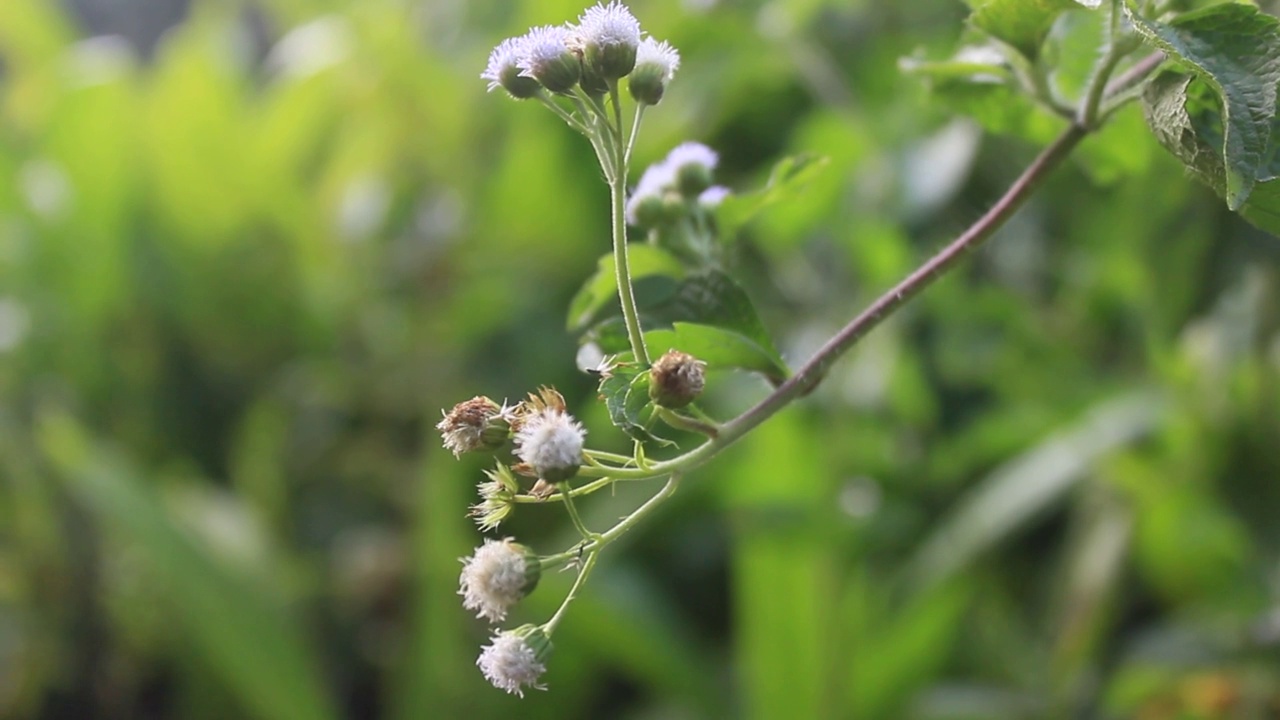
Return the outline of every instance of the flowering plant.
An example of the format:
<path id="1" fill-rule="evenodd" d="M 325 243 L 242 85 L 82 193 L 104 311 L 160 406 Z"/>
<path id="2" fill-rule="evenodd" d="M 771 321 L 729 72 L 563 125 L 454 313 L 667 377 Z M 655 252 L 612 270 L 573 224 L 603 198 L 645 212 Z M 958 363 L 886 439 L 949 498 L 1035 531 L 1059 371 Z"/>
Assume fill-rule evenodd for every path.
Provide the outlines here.
<path id="1" fill-rule="evenodd" d="M 724 239 L 778 192 L 740 196 L 715 183 L 717 152 L 697 142 L 683 143 L 643 173 L 628 194 L 632 151 L 646 111 L 662 102 L 681 62 L 675 47 L 645 35 L 629 8 L 613 0 L 587 9 L 573 25 L 536 27 L 495 47 L 481 77 L 516 100 L 535 100 L 589 140 L 610 191 L 612 251 L 570 307 L 570 325 L 584 334 L 583 352 L 613 424 L 633 440 L 633 453 L 624 455 L 589 448 L 582 424 L 571 416 L 560 393 L 545 386 L 514 407 L 480 396 L 455 406 L 438 425 L 446 447 L 455 453 L 509 449 L 478 487 L 482 499 L 471 511 L 482 530 L 496 529 L 521 504 L 561 504 L 581 539 L 562 552 L 542 556 L 510 539 L 488 540 L 464 561 L 459 590 L 466 608 L 492 623 L 501 622 L 548 569 L 574 568 L 578 576 L 557 611 L 546 622 L 498 632 L 476 663 L 494 685 L 513 694 L 540 687 L 552 636 L 604 550 L 672 495 L 684 475 L 818 385 L 832 362 L 1003 224 L 1054 168 L 1121 106 L 1142 97 L 1155 135 L 1196 174 L 1224 195 L 1228 205 L 1265 229 L 1276 231 L 1270 187 L 1261 158 L 1273 117 L 1280 62 L 1277 23 L 1244 6 L 1231 4 L 1185 15 L 1171 4 L 1089 0 L 1054 3 L 978 2 L 971 24 L 991 41 L 981 54 L 966 49 L 949 61 L 904 61 L 904 68 L 936 86 L 1014 89 L 1068 125 L 979 221 L 844 326 L 794 372 L 781 358 L 746 294 L 726 271 Z M 1075 103 L 1063 100 L 1048 79 L 1053 69 L 1038 52 L 1056 18 L 1074 6 L 1106 14 L 1101 54 Z M 737 417 L 721 423 L 698 406 L 709 368 L 760 373 L 773 387 L 770 393 Z M 616 482 L 666 479 L 647 501 L 602 533 L 586 526 L 576 506 L 581 499 Z M 798 186 L 821 161 L 792 158 L 776 170 L 769 190 Z M 661 300 L 639 302 L 637 286 L 652 274 L 675 284 Z M 671 431 L 699 436 L 700 445 L 661 459 L 650 458 L 651 451 L 669 452 Z M 1227 77 L 1241 62 L 1265 81 Z M 1221 115 L 1205 111 L 1204 92 L 1216 93 Z M 645 243 L 629 244 L 629 227 L 643 233 Z M 1261 104 L 1249 100 L 1259 87 L 1270 92 Z M 1133 59 L 1144 44 L 1155 52 Z M 627 99 L 633 108 L 628 121 L 622 109 Z M 609 309 L 616 296 L 619 316 Z"/>

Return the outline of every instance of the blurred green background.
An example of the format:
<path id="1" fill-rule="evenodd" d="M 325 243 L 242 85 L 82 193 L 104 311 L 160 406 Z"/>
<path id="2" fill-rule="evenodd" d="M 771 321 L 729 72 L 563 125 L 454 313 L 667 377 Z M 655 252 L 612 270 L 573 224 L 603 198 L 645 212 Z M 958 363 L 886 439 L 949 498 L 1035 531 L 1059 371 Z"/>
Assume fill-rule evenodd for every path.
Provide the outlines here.
<path id="1" fill-rule="evenodd" d="M 627 451 L 576 365 L 563 311 L 608 245 L 607 193 L 585 142 L 542 108 L 486 92 L 478 73 L 500 39 L 578 16 L 581 0 L 513 4 L 434 0 L 0 1 L 0 717 L 9 718 L 786 718 L 1280 717 L 1280 243 L 1234 218 L 1151 140 L 1135 107 L 1124 111 L 979 254 L 855 349 L 815 392 L 691 477 L 657 518 L 610 551 L 556 635 L 544 691 L 517 700 L 490 687 L 473 664 L 488 629 L 460 608 L 457 560 L 481 541 L 466 512 L 487 459 L 453 460 L 432 428 L 442 409 L 477 394 L 516 400 L 542 383 L 558 386 L 588 425 L 592 447 Z M 946 57 L 961 38 L 966 7 L 955 0 L 901 2 L 637 0 L 632 6 L 646 31 L 679 47 L 684 62 L 664 102 L 648 114 L 636 153 L 642 166 L 691 138 L 722 153 L 721 181 L 743 191 L 759 186 L 780 156 L 811 151 L 831 161 L 800 198 L 772 208 L 747 229 L 737 267 L 789 361 L 796 365 L 851 315 L 978 216 L 1056 130 L 983 119 L 1017 138 L 982 131 L 898 70 L 902 57 Z M 503 530 L 549 554 L 574 541 L 562 512 L 525 506 Z M 767 392 L 755 378 L 713 375 L 710 409 L 726 418 Z M 657 487 L 627 488 L 584 505 L 587 522 L 602 529 Z M 571 580 L 555 574 L 518 608 L 511 624 L 546 620 Z"/>

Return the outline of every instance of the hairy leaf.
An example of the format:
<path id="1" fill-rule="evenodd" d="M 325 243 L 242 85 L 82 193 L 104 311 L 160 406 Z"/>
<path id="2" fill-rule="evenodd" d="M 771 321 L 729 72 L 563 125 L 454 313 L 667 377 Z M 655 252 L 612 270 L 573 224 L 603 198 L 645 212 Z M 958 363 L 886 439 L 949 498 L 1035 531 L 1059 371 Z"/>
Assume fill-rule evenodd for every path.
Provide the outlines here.
<path id="1" fill-rule="evenodd" d="M 1280 21 L 1248 5 L 1229 3 L 1186 14 L 1168 25 L 1143 18 L 1133 8 L 1134 0 L 1126 0 L 1126 11 L 1137 29 L 1148 41 L 1182 64 L 1187 66 L 1221 98 L 1222 141 L 1221 146 L 1225 181 L 1221 190 L 1230 209 L 1239 210 L 1245 205 L 1263 169 L 1276 110 L 1277 86 L 1280 80 Z"/>
<path id="2" fill-rule="evenodd" d="M 1185 165 L 1191 173 L 1222 195 L 1227 194 L 1227 173 L 1221 152 L 1223 129 L 1216 99 L 1207 84 L 1192 75 L 1166 71 L 1154 79 L 1143 92 L 1143 104 L 1147 122 L 1162 145 Z M 1261 229 L 1280 236 L 1280 165 L 1277 161 L 1275 147 L 1271 146 L 1256 172 L 1254 188 L 1238 211 L 1246 219 Z M 1273 117 L 1269 134 L 1274 137 L 1280 129 L 1280 121 Z"/>

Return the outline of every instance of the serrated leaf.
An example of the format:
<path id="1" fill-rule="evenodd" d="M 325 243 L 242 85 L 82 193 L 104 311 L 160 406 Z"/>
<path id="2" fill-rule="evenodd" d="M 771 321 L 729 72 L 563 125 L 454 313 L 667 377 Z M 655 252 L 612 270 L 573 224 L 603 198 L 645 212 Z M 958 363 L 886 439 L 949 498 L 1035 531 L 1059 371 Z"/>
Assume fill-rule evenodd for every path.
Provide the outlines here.
<path id="1" fill-rule="evenodd" d="M 958 50 L 952 58 L 940 61 L 925 61 L 909 58 L 900 61 L 899 68 L 928 82 L 933 97 L 952 110 L 972 117 L 990 132 L 1015 136 L 1037 143 L 1047 142 L 1061 131 L 1064 120 L 1033 100 L 1020 86 L 1004 53 L 992 44 L 966 46 Z"/>
<path id="2" fill-rule="evenodd" d="M 648 392 L 649 386 L 649 374 L 647 369 L 635 364 L 616 365 L 607 376 L 602 378 L 599 388 L 600 396 L 604 401 L 612 423 L 633 438 L 642 442 L 656 442 L 660 444 L 672 444 L 670 441 L 655 435 L 647 429 L 644 414 L 651 404 Z"/>
<path id="3" fill-rule="evenodd" d="M 828 158 L 805 154 L 784 158 L 774 165 L 768 181 L 764 187 L 754 192 L 726 197 L 715 210 L 715 219 L 722 238 L 731 238 L 747 223 L 760 212 L 769 206 L 794 195 L 813 177 L 827 165 Z"/>
<path id="4" fill-rule="evenodd" d="M 1166 71 L 1153 79 L 1143 91 L 1143 105 L 1147 123 L 1163 147 L 1181 161 L 1191 173 L 1223 196 L 1227 194 L 1226 173 L 1221 152 L 1223 129 L 1217 105 L 1208 85 L 1192 75 Z M 1277 160 L 1276 146 L 1271 144 L 1259 167 L 1252 192 L 1238 211 L 1247 221 L 1268 232 L 1280 237 L 1280 164 Z M 1269 136 L 1280 137 L 1280 121 L 1272 117 Z"/>
<path id="5" fill-rule="evenodd" d="M 1097 8 L 1100 0 L 991 0 L 976 4 L 970 20 L 973 25 L 1014 48 L 1030 61 L 1036 60 L 1046 36 L 1059 15 L 1067 10 L 1080 7 Z"/>
<path id="6" fill-rule="evenodd" d="M 690 354 L 707 363 L 710 369 L 740 369 L 762 373 L 776 386 L 787 379 L 789 370 L 776 351 L 734 331 L 697 323 L 677 322 L 671 330 L 657 330 L 646 333 L 646 342 L 651 352 L 656 356 L 670 349 L 676 349 Z"/>
<path id="7" fill-rule="evenodd" d="M 600 258 L 597 271 L 583 285 L 570 303 L 567 318 L 568 329 L 573 333 L 590 325 L 605 305 L 617 301 L 617 285 L 613 253 L 607 253 Z M 664 275 L 676 278 L 683 277 L 684 271 L 679 260 L 661 248 L 643 244 L 631 244 L 628 249 L 628 266 L 633 282 L 641 278 L 656 275 Z"/>
<path id="8" fill-rule="evenodd" d="M 1244 206 L 1259 179 L 1272 131 L 1272 120 L 1276 114 L 1277 85 L 1280 80 L 1280 21 L 1249 5 L 1231 3 L 1214 6 L 1182 16 L 1168 25 L 1141 17 L 1133 6 L 1135 0 L 1126 0 L 1126 12 L 1136 28 L 1148 41 L 1191 70 L 1221 97 L 1222 142 L 1221 151 L 1225 179 L 1222 191 L 1230 209 L 1239 210 Z"/>

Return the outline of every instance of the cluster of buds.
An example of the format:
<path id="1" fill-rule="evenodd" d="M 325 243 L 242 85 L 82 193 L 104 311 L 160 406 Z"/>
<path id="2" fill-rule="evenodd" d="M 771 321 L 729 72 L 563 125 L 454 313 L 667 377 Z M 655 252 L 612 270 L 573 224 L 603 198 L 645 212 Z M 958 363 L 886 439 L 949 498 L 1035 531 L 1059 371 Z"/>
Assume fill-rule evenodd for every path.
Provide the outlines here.
<path id="1" fill-rule="evenodd" d="M 533 476 L 542 484 L 563 482 L 576 475 L 583 461 L 585 430 L 567 411 L 564 399 L 556 390 L 544 387 L 513 407 L 482 396 L 457 404 L 438 425 L 445 447 L 456 455 L 483 450 L 499 450 L 509 445 L 518 460 L 514 465 L 500 461 L 479 487 L 482 500 L 471 512 L 483 530 L 494 529 L 510 514 L 520 488 L 515 473 Z M 532 550 L 509 539 L 488 540 L 469 557 L 461 558 L 463 565 L 458 588 L 465 608 L 494 623 L 505 621 L 509 609 L 535 588 L 542 572 L 541 560 Z M 484 674 L 496 687 L 521 695 L 525 687 L 541 688 L 537 681 L 545 669 L 542 663 L 551 648 L 550 640 L 541 628 L 529 625 L 515 630 L 498 632 L 476 662 Z"/>
<path id="2" fill-rule="evenodd" d="M 649 166 L 634 189 L 626 206 L 626 215 L 629 225 L 646 230 L 673 226 L 698 210 L 710 210 L 719 204 L 729 193 L 727 188 L 713 184 L 713 176 L 718 160 L 717 154 L 707 146 L 694 142 L 687 142 L 676 147 L 661 161 Z"/>
<path id="3" fill-rule="evenodd" d="M 488 80 L 490 91 L 500 86 L 515 99 L 533 98 L 544 92 L 567 95 L 579 88 L 590 96 L 598 96 L 615 88 L 622 78 L 628 77 L 628 89 L 636 102 L 647 105 L 658 104 L 679 65 L 679 53 L 667 43 L 643 35 L 639 23 L 626 6 L 614 0 L 608 4 L 599 4 L 586 10 L 576 24 L 536 27 L 521 36 L 504 40 L 492 52 L 482 78 Z"/>

